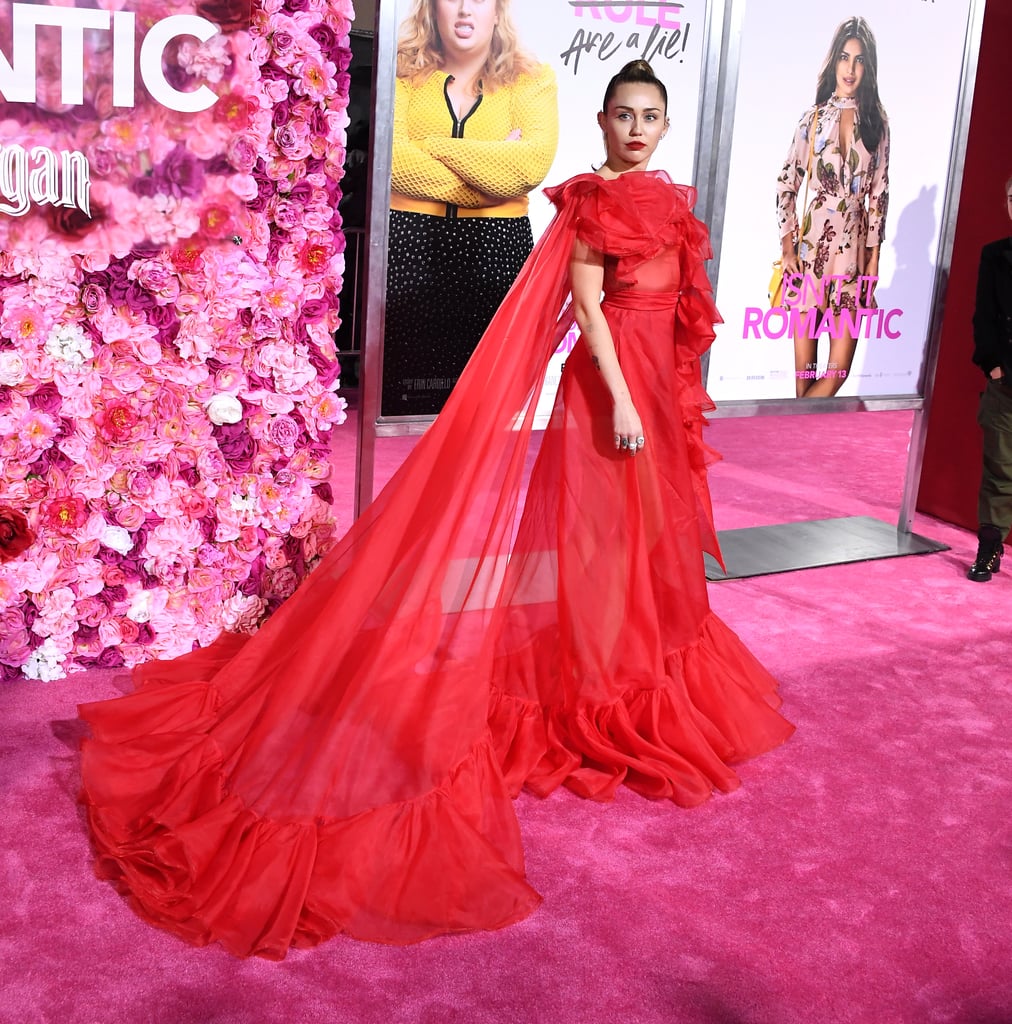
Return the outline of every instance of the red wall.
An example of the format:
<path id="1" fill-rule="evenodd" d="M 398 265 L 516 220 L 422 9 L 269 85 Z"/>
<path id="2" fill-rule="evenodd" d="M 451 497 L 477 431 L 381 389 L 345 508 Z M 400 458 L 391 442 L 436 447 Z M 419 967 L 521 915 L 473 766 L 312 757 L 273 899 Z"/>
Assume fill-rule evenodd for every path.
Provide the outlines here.
<path id="1" fill-rule="evenodd" d="M 974 97 L 934 389 L 929 416 L 925 454 L 917 504 L 919 510 L 976 531 L 976 495 L 980 479 L 981 441 L 975 418 L 979 396 L 983 388 L 983 375 L 972 363 L 972 316 L 980 247 L 1012 231 L 1005 209 L 1004 183 L 1012 173 L 1012 132 L 1010 128 L 1009 62 L 1012 57 L 1012 6 L 1009 0 L 988 0 L 985 12 Z"/>

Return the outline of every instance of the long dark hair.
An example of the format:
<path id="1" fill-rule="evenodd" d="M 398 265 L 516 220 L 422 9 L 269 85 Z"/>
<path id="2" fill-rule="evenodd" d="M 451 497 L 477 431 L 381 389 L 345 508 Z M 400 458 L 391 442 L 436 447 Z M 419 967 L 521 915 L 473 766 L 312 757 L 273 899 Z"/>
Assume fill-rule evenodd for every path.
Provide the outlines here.
<path id="1" fill-rule="evenodd" d="M 856 96 L 859 112 L 861 137 L 870 153 L 874 153 L 882 138 L 885 113 L 878 95 L 877 60 L 877 49 L 874 36 L 867 22 L 861 16 L 854 16 L 847 19 L 838 26 L 818 80 L 816 98 L 816 106 L 826 102 L 834 93 L 836 86 L 836 66 L 839 55 L 848 40 L 855 39 L 862 45 L 864 59 L 864 70 Z"/>
<path id="2" fill-rule="evenodd" d="M 646 60 L 638 59 L 625 64 L 610 80 L 606 89 L 602 106 L 602 110 L 606 112 L 609 104 L 620 85 L 632 83 L 653 85 L 658 89 L 662 97 L 665 113 L 668 103 L 666 86 L 655 75 L 651 66 Z"/>

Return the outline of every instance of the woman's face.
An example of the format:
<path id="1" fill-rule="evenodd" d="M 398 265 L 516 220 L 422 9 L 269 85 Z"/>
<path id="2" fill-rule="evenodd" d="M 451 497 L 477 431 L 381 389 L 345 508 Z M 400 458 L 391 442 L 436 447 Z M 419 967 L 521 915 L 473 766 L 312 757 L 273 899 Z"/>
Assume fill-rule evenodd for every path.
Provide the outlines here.
<path id="1" fill-rule="evenodd" d="M 445 55 L 451 58 L 485 58 L 488 54 L 498 17 L 496 0 L 435 0 L 435 11 L 437 27 Z"/>
<path id="2" fill-rule="evenodd" d="M 1008 215 L 1011 221 L 1012 219 L 1012 184 L 1010 184 L 1007 189 L 1006 202 L 1006 206 Z"/>
<path id="3" fill-rule="evenodd" d="M 604 133 L 609 166 L 616 170 L 645 169 L 660 140 L 666 132 L 668 125 L 663 98 L 656 86 L 646 83 L 622 83 L 616 90 L 606 110 L 598 114 L 598 123 Z"/>
<path id="4" fill-rule="evenodd" d="M 864 52 L 862 44 L 856 39 L 852 38 L 847 40 L 837 57 L 836 72 L 836 95 L 842 98 L 854 97 L 859 87 L 864 73 Z"/>

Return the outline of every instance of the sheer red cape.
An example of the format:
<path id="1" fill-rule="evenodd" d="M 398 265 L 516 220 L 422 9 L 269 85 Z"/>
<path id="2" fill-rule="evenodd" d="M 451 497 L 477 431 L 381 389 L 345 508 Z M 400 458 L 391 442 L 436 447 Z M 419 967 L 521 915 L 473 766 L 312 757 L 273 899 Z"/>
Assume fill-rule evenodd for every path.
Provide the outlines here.
<path id="1" fill-rule="evenodd" d="M 691 805 L 738 782 L 728 764 L 768 749 L 792 731 L 776 711 L 775 683 L 707 607 L 700 551 L 718 553 L 706 485 L 702 417 L 709 401 L 699 382 L 698 356 L 711 344 L 716 314 L 702 262 L 710 255 L 705 228 L 690 213 L 695 194 L 656 172 L 605 180 L 588 173 L 548 192 L 558 209 L 439 417 L 382 493 L 287 603 L 252 637 L 224 634 L 212 647 L 136 670 L 134 694 L 80 707 L 93 735 L 82 746 L 83 794 L 101 875 L 116 880 L 140 916 L 197 944 L 218 941 L 235 954 L 278 958 L 342 932 L 367 940 L 409 944 L 435 934 L 506 926 L 533 911 L 540 898 L 525 880 L 521 840 L 511 798 L 524 784 L 543 794 L 563 783 L 586 796 L 606 800 L 623 781 L 644 793 Z M 570 458 L 590 475 L 602 466 L 617 499 L 643 527 L 623 557 L 625 580 L 597 579 L 589 549 L 608 550 L 612 515 L 595 516 L 593 476 L 571 506 L 581 527 L 575 540 L 551 495 L 569 487 L 565 401 L 558 401 L 529 489 L 524 478 L 535 408 L 549 359 L 570 328 L 567 263 L 578 234 L 630 274 L 663 251 L 676 254 L 681 287 L 661 344 L 672 373 L 639 468 L 603 448 Z M 579 619 L 602 636 L 616 623 L 651 618 L 633 606 L 652 545 L 673 538 L 690 573 L 674 640 L 630 641 L 616 629 L 619 671 L 580 667 L 563 652 L 580 650 Z M 679 468 L 657 509 L 639 500 L 665 456 L 665 443 Z M 557 613 L 564 584 L 578 593 L 581 572 L 591 573 L 564 616 Z M 621 607 L 601 601 L 603 595 L 623 594 Z"/>

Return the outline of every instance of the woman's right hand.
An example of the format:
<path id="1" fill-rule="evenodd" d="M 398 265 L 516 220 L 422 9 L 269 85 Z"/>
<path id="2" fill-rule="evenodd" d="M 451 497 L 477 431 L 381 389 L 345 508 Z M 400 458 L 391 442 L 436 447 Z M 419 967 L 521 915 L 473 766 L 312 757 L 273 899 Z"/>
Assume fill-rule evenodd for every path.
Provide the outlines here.
<path id="1" fill-rule="evenodd" d="M 801 271 L 800 263 L 798 259 L 797 252 L 792 236 L 788 234 L 782 238 L 781 264 L 784 274 L 799 274 Z"/>

